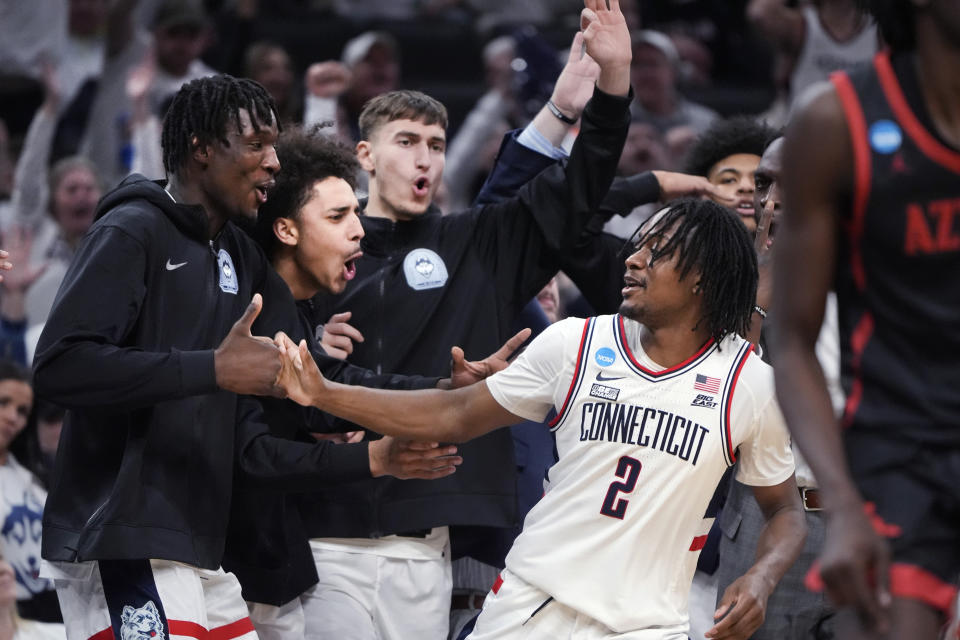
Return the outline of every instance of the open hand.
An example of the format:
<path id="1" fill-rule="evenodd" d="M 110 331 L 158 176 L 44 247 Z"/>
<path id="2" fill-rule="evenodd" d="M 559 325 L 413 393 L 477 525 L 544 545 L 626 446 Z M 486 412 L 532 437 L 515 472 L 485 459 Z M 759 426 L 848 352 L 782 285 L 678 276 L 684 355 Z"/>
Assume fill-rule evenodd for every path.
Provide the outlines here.
<path id="1" fill-rule="evenodd" d="M 228 334 L 214 352 L 214 359 L 217 384 L 220 388 L 240 394 L 266 395 L 283 397 L 282 389 L 277 385 L 282 366 L 281 351 L 271 339 L 252 335 L 251 328 L 262 307 L 262 297 L 258 292 L 253 298 L 241 317 L 236 321 Z"/>
<path id="2" fill-rule="evenodd" d="M 594 85 L 599 75 L 600 67 L 592 58 L 583 51 L 584 42 L 583 33 L 578 31 L 575 35 L 565 64 L 555 84 L 551 99 L 561 112 L 574 119 L 578 118 L 593 93 Z"/>
<path id="3" fill-rule="evenodd" d="M 305 85 L 310 94 L 320 98 L 333 98 L 338 96 L 347 89 L 351 81 L 351 74 L 348 68 L 338 61 L 332 60 L 311 64 L 305 74 Z"/>
<path id="4" fill-rule="evenodd" d="M 581 29 L 587 53 L 601 66 L 597 85 L 604 91 L 613 95 L 627 95 L 629 91 L 629 68 L 632 57 L 632 51 L 629 30 L 619 5 L 619 0 L 584 0 L 584 8 L 581 13 Z"/>
<path id="5" fill-rule="evenodd" d="M 274 343 L 281 352 L 282 367 L 277 379 L 277 384 L 283 391 L 286 397 L 304 406 L 316 406 L 315 398 L 323 394 L 325 381 L 308 349 L 306 341 L 302 340 L 298 346 L 283 331 L 277 333 L 274 339 Z"/>
<path id="6" fill-rule="evenodd" d="M 669 171 L 656 170 L 652 171 L 660 187 L 660 202 L 666 202 L 683 197 L 699 197 L 706 196 L 719 204 L 731 207 L 738 203 L 735 196 L 727 195 L 720 190 L 705 177 Z"/>
<path id="7" fill-rule="evenodd" d="M 436 479 L 453 474 L 462 462 L 462 457 L 454 455 L 457 450 L 455 446 L 436 443 L 416 442 L 401 440 L 386 436 L 381 439 L 371 442 L 369 446 L 371 470 L 372 476 L 391 475 L 400 479 Z"/>
<path id="8" fill-rule="evenodd" d="M 494 353 L 480 361 L 467 361 L 461 348 L 456 346 L 451 349 L 452 362 L 451 367 L 450 388 L 460 388 L 476 383 L 505 368 L 509 363 L 509 359 L 516 351 L 529 337 L 532 331 L 526 327 L 512 337 Z"/>

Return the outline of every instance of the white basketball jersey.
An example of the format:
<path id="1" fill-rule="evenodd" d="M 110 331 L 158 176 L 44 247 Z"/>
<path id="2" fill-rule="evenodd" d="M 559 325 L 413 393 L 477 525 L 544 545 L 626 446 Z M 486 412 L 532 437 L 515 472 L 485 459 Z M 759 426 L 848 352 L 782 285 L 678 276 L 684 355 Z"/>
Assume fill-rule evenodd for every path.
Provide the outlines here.
<path id="1" fill-rule="evenodd" d="M 687 629 L 687 598 L 698 557 L 713 519 L 705 517 L 706 508 L 724 471 L 740 456 L 739 481 L 755 485 L 777 485 L 794 473 L 789 438 L 773 396 L 772 370 L 752 354 L 752 345 L 733 335 L 718 344 L 712 340 L 685 362 L 659 371 L 641 350 L 638 324 L 617 315 L 565 320 L 550 327 L 511 366 L 486 381 L 495 399 L 509 411 L 532 420 L 542 420 L 552 404 L 558 411 L 552 424 L 559 461 L 549 470 L 549 486 L 542 500 L 527 514 L 523 530 L 506 559 L 506 568 L 564 604 L 598 620 L 616 632 L 653 628 L 674 631 Z"/>

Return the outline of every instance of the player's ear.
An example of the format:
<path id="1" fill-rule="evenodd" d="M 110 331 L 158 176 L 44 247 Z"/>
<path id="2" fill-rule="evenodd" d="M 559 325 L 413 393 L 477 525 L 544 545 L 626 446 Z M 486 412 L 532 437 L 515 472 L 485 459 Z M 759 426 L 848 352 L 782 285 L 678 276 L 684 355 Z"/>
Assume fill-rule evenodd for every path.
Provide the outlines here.
<path id="1" fill-rule="evenodd" d="M 356 150 L 357 158 L 362 168 L 369 173 L 373 174 L 375 167 L 372 145 L 368 140 L 364 140 L 357 143 Z"/>
<path id="2" fill-rule="evenodd" d="M 282 243 L 289 246 L 297 246 L 299 239 L 299 231 L 295 221 L 289 218 L 280 217 L 276 219 L 273 224 L 273 231 L 276 238 Z"/>

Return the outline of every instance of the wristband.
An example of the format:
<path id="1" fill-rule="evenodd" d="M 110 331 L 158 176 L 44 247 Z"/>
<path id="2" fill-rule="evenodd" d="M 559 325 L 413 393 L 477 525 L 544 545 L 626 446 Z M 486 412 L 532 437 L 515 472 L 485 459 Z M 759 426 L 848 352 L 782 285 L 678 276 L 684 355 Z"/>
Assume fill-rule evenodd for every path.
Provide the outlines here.
<path id="1" fill-rule="evenodd" d="M 765 309 L 758 305 L 754 305 L 753 310 L 756 313 L 760 315 L 762 319 L 766 319 L 767 317 L 767 312 Z"/>
<path id="2" fill-rule="evenodd" d="M 572 125 L 576 123 L 576 118 L 572 118 L 564 114 L 555 104 L 552 100 L 548 100 L 546 105 L 553 115 L 563 122 L 569 125 Z"/>

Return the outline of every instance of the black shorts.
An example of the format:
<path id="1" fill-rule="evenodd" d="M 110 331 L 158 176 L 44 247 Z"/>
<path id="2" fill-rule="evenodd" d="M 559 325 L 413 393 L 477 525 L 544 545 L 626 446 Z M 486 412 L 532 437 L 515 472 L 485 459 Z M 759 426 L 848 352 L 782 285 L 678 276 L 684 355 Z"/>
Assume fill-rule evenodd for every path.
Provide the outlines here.
<path id="1" fill-rule="evenodd" d="M 875 528 L 890 541 L 893 557 L 890 580 L 891 591 L 894 596 L 919 600 L 944 611 L 949 611 L 957 595 L 957 585 L 960 580 L 960 449 L 918 443 L 863 430 L 854 426 L 844 431 L 846 453 L 852 474 L 872 514 Z"/>

